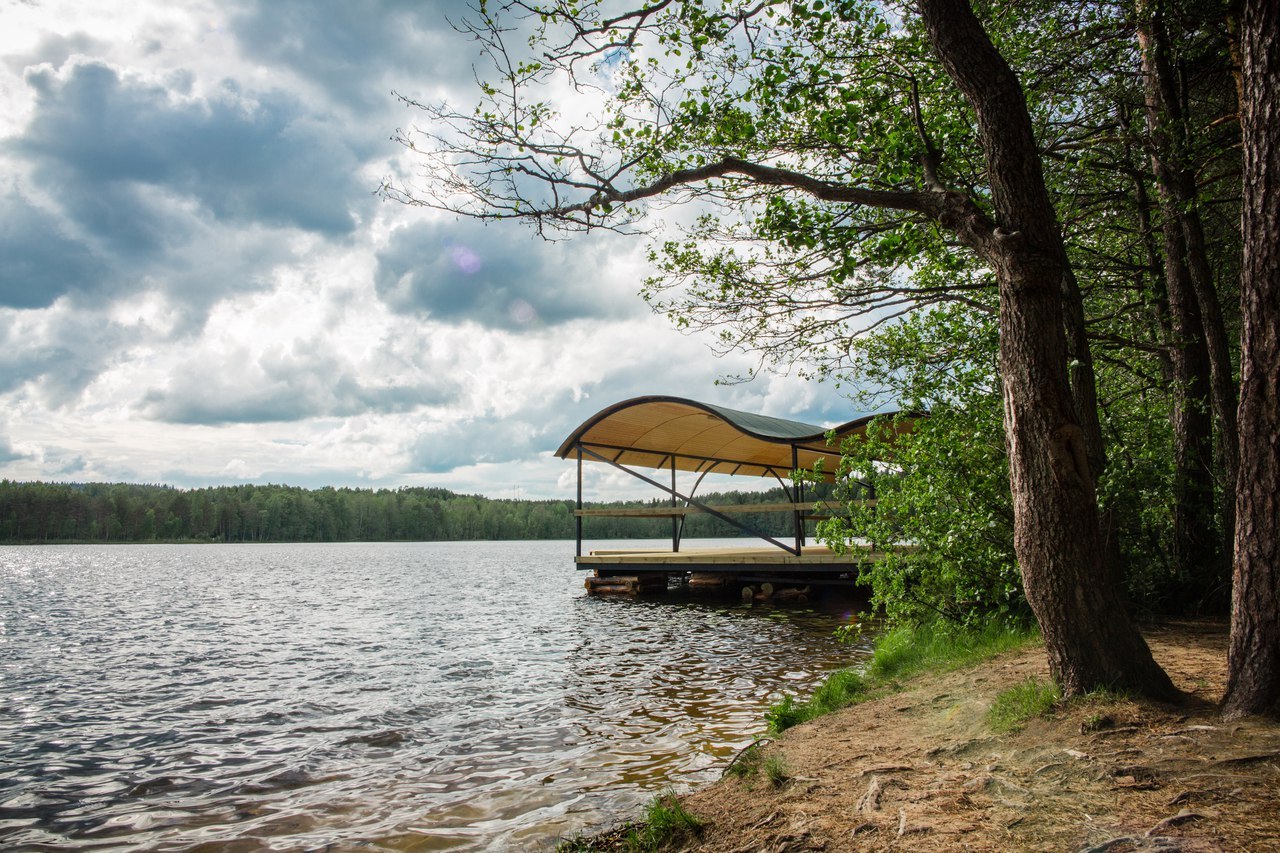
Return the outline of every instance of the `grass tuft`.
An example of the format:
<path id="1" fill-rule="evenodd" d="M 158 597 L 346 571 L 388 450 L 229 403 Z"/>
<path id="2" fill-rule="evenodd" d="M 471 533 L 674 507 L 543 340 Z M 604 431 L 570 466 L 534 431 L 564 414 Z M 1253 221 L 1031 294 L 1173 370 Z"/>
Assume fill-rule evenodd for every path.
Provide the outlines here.
<path id="1" fill-rule="evenodd" d="M 647 807 L 644 821 L 632 827 L 625 837 L 626 849 L 631 853 L 650 853 L 699 835 L 703 827 L 703 822 L 684 808 L 672 791 L 667 791 L 656 797 Z"/>
<path id="2" fill-rule="evenodd" d="M 759 774 L 763 757 L 761 746 L 764 741 L 758 740 L 738 754 L 724 772 L 744 781 L 753 778 Z"/>
<path id="3" fill-rule="evenodd" d="M 703 821 L 684 809 L 672 791 L 668 790 L 654 798 L 647 807 L 644 820 L 627 823 L 605 832 L 590 835 L 580 834 L 561 839 L 554 848 L 557 853 L 653 853 L 665 849 L 685 849 L 688 841 L 700 834 L 704 826 Z"/>
<path id="4" fill-rule="evenodd" d="M 1110 688 L 1100 687 L 1092 690 L 1075 700 L 1076 702 L 1100 705 L 1109 705 L 1128 700 L 1133 697 L 1126 691 Z"/>
<path id="5" fill-rule="evenodd" d="M 777 788 L 782 786 L 790 780 L 790 774 L 784 759 L 780 755 L 774 754 L 765 759 L 763 766 L 765 777 L 773 787 Z"/>
<path id="6" fill-rule="evenodd" d="M 987 722 L 991 729 L 999 734 L 1019 730 L 1027 720 L 1044 715 L 1061 699 L 1061 692 L 1057 684 L 1050 682 L 1044 682 L 1028 677 L 1025 681 L 997 695 L 987 714 Z"/>
<path id="7" fill-rule="evenodd" d="M 776 734 L 798 724 L 839 709 L 861 700 L 866 692 L 867 684 L 863 676 L 854 669 L 833 672 L 815 691 L 808 700 L 801 702 L 791 695 L 786 696 L 767 710 L 765 716 L 770 731 Z"/>

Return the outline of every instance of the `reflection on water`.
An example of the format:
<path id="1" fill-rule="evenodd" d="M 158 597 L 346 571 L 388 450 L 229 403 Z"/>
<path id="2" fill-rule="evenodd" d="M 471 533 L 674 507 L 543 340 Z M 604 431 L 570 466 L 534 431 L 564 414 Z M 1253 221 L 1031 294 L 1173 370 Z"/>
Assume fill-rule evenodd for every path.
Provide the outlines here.
<path id="1" fill-rule="evenodd" d="M 544 847 L 563 835 L 609 823 L 671 784 L 684 786 L 714 779 L 724 761 L 761 731 L 763 709 L 782 692 L 807 690 L 821 675 L 861 653 L 830 638 L 845 615 L 840 610 L 753 605 L 678 594 L 639 600 L 585 597 L 572 563 L 572 542 L 221 546 L 80 546 L 0 549 L 0 847 L 34 849 L 102 846 L 117 849 L 290 849 L 361 844 L 369 849 L 460 850 Z"/>

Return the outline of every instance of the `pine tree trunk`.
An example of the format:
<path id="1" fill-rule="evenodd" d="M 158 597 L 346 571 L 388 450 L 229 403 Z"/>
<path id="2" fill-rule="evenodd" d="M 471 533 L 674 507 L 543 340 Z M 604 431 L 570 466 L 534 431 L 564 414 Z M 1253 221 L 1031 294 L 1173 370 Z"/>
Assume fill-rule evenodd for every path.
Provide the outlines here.
<path id="1" fill-rule="evenodd" d="M 1067 344 L 1064 329 L 1063 282 L 1070 270 L 1055 213 L 1046 188 L 1024 95 L 1015 74 L 992 44 L 966 0 L 920 0 L 918 4 L 934 51 L 975 110 L 998 225 L 987 258 L 998 278 L 1000 297 L 1000 361 L 1015 517 L 1015 548 L 1028 598 L 1044 635 L 1052 674 L 1069 696 L 1103 686 L 1121 688 L 1170 699 L 1177 694 L 1126 612 L 1119 591 L 1107 582 L 1093 473 L 1084 432 L 1077 417 L 1067 371 Z"/>
<path id="2" fill-rule="evenodd" d="M 1214 281 L 1203 229 L 1198 210 L 1199 196 L 1194 173 L 1188 160 L 1183 98 L 1178 88 L 1170 41 L 1163 19 L 1163 6 L 1160 0 L 1147 0 L 1139 4 L 1137 35 L 1142 59 L 1147 127 L 1152 146 L 1152 163 L 1165 221 L 1167 254 L 1177 244 L 1178 283 L 1170 282 L 1170 299 L 1172 304 L 1175 286 L 1184 286 L 1190 300 L 1194 300 L 1194 317 L 1186 315 L 1185 343 L 1204 350 L 1206 378 L 1187 376 L 1198 386 L 1203 381 L 1217 430 L 1216 469 L 1223 496 L 1221 509 L 1222 525 L 1219 553 L 1200 553 L 1197 564 L 1182 566 L 1204 589 L 1201 595 L 1224 607 L 1228 588 L 1226 567 L 1230 565 L 1234 524 L 1234 490 L 1238 464 L 1237 395 L 1225 322 Z M 1195 508 L 1187 507 L 1183 515 L 1199 514 Z M 1198 363 L 1199 352 L 1188 357 Z M 1189 529 L 1187 535 L 1201 535 Z"/>
<path id="3" fill-rule="evenodd" d="M 1173 336 L 1171 347 L 1174 453 L 1173 563 L 1188 592 L 1186 604 L 1194 610 L 1202 600 L 1213 595 L 1215 569 L 1222 557 L 1215 533 L 1213 507 L 1214 503 L 1212 421 L 1209 403 L 1209 352 L 1205 343 L 1197 305 L 1183 258 L 1183 237 L 1177 221 L 1164 221 L 1165 248 L 1164 253 L 1165 279 Z"/>
<path id="4" fill-rule="evenodd" d="M 1242 23 L 1243 236 L 1240 437 L 1240 474 L 1237 487 L 1235 553 L 1228 683 L 1223 712 L 1228 718 L 1267 713 L 1280 716 L 1280 8 L 1271 0 L 1246 0 Z"/>

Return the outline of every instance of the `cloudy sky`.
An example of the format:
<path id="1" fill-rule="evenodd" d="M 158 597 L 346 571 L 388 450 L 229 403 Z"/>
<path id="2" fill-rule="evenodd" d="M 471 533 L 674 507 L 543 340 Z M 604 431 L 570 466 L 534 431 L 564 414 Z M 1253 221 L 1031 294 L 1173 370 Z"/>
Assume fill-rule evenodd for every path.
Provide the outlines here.
<path id="1" fill-rule="evenodd" d="M 550 454 L 575 426 L 607 404 L 641 394 L 673 394 L 826 425 L 857 416 L 835 389 L 779 376 L 727 388 L 714 380 L 749 363 L 715 358 L 704 340 L 676 333 L 636 295 L 646 272 L 643 239 L 602 236 L 545 244 L 519 223 L 488 227 L 378 200 L 374 192 L 385 176 L 410 174 L 413 165 L 388 137 L 415 118 L 391 96 L 392 88 L 421 100 L 473 101 L 475 48 L 445 22 L 465 12 L 463 0 L 133 0 L 0 0 L 0 464 L 0 477 L 18 480 L 149 482 L 188 487 L 242 482 L 371 487 L 435 485 L 498 497 L 569 496 L 574 472 Z M 623 487 L 600 471 L 592 484 L 601 498 Z"/>

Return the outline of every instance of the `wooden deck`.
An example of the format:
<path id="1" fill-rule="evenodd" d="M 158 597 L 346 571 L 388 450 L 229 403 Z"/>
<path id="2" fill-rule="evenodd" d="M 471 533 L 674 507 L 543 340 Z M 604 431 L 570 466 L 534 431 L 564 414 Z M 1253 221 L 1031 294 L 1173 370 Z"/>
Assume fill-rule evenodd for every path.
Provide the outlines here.
<path id="1" fill-rule="evenodd" d="M 877 561 L 884 556 L 882 552 L 866 549 L 847 554 L 841 554 L 819 545 L 808 546 L 797 556 L 775 547 L 714 548 L 691 548 L 678 551 L 645 549 L 594 550 L 575 559 L 579 570 L 597 570 L 602 576 L 611 573 L 664 572 L 724 572 L 736 574 L 747 572 L 754 574 L 765 572 L 782 576 L 820 574 L 825 576 L 856 572 L 858 565 Z"/>
<path id="2" fill-rule="evenodd" d="M 650 549 L 598 549 L 575 559 L 578 569 L 593 571 L 584 584 L 591 594 L 634 594 L 665 591 L 673 578 L 691 589 L 739 590 L 745 598 L 772 598 L 776 592 L 778 599 L 796 597 L 803 601 L 811 588 L 852 588 L 858 586 L 859 566 L 884 559 L 885 553 L 868 547 L 842 554 L 820 545 L 809 545 L 799 555 L 774 547 L 741 547 L 689 548 L 678 551 Z"/>

